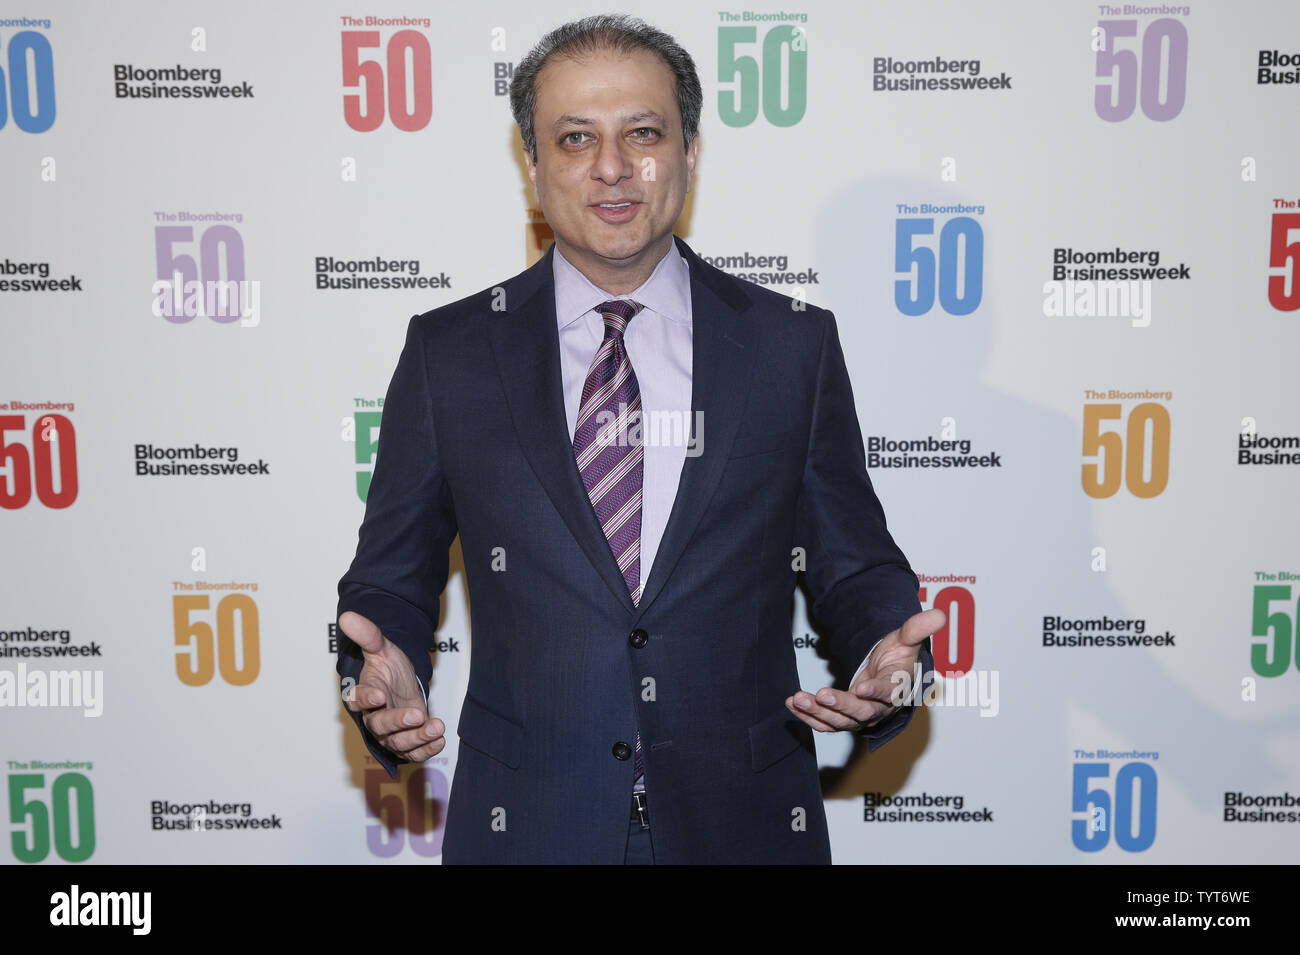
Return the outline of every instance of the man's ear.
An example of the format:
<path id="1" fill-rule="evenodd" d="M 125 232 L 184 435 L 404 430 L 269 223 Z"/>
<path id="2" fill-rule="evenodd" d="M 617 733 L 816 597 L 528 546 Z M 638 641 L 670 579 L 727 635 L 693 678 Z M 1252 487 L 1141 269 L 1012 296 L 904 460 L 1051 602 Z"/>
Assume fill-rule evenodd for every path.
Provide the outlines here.
<path id="1" fill-rule="evenodd" d="M 697 132 L 693 137 L 686 151 L 686 157 L 688 174 L 686 190 L 689 193 L 693 187 L 694 175 L 699 145 L 699 133 Z"/>
<path id="2" fill-rule="evenodd" d="M 529 179 L 536 194 L 536 164 L 532 155 L 526 145 L 521 147 L 523 152 L 525 164 L 527 169 Z"/>

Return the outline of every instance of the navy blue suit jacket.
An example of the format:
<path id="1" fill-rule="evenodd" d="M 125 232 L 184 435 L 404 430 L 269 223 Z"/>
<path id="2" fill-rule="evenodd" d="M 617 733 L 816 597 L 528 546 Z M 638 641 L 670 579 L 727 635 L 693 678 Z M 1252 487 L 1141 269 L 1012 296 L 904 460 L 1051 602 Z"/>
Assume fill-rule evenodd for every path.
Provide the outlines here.
<path id="1" fill-rule="evenodd" d="M 459 749 L 446 820 L 443 862 L 623 862 L 634 764 L 613 752 L 641 731 L 655 856 L 658 863 L 830 862 L 830 850 L 811 730 L 787 711 L 783 700 L 800 688 L 790 629 L 794 548 L 804 548 L 811 605 L 834 663 L 850 676 L 877 640 L 919 610 L 916 579 L 892 537 L 866 471 L 861 434 L 833 315 L 722 273 L 676 240 L 690 270 L 693 323 L 693 410 L 703 418 L 699 455 L 686 458 L 673 508 L 639 605 L 635 607 L 582 485 L 566 429 L 550 254 L 500 286 L 413 318 L 385 401 L 378 453 L 355 559 L 339 586 L 339 610 L 365 615 L 408 655 L 426 685 L 451 543 L 461 537 L 472 618 L 471 672 L 458 727 Z M 908 708 L 867 734 L 873 749 L 903 729 L 912 714 Z M 363 664 L 354 643 L 343 639 L 337 671 L 355 680 Z M 372 754 L 394 774 L 396 761 L 353 714 Z"/>

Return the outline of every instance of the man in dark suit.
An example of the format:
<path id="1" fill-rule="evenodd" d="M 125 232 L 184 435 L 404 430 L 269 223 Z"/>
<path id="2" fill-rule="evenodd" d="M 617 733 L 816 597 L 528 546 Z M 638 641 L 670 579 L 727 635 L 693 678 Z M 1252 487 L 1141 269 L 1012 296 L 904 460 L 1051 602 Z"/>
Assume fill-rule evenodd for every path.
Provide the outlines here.
<path id="1" fill-rule="evenodd" d="M 702 96 L 692 60 L 670 37 L 631 18 L 600 16 L 549 33 L 517 68 L 511 97 L 537 199 L 555 233 L 555 245 L 535 266 L 498 286 L 413 319 L 385 403 L 380 445 L 355 561 L 340 583 L 341 673 L 348 707 L 372 752 L 388 769 L 440 753 L 446 726 L 428 714 L 425 694 L 450 544 L 460 534 L 473 619 L 471 673 L 458 728 L 460 746 L 446 820 L 444 862 L 829 862 L 830 852 L 811 730 L 862 732 L 873 749 L 903 729 L 911 712 L 897 702 L 898 674 L 933 669 L 926 638 L 944 621 L 940 612 L 919 613 L 916 579 L 891 537 L 865 469 L 862 439 L 833 315 L 721 273 L 671 234 L 693 180 Z M 800 691 L 789 625 L 790 601 L 803 560 L 813 609 L 834 662 L 854 677 L 849 690 Z"/>

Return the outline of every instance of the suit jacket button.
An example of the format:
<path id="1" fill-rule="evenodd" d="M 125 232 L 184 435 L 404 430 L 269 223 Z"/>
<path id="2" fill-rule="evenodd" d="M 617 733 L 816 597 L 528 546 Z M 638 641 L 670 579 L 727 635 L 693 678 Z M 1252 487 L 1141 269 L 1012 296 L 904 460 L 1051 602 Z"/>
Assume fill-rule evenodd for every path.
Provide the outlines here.
<path id="1" fill-rule="evenodd" d="M 621 761 L 627 761 L 631 756 L 633 751 L 631 746 L 625 742 L 620 741 L 613 745 L 612 752 L 615 758 Z"/>
<path id="2" fill-rule="evenodd" d="M 632 647 L 636 649 L 644 648 L 648 642 L 648 633 L 643 629 L 638 628 L 631 631 L 629 638 L 629 642 Z"/>

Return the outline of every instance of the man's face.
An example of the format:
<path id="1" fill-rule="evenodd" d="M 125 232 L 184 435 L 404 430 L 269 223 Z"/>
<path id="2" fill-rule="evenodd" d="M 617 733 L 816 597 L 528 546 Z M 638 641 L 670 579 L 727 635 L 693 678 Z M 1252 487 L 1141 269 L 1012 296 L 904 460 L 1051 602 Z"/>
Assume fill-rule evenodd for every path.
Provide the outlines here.
<path id="1" fill-rule="evenodd" d="M 623 54 L 603 50 L 578 61 L 565 57 L 552 57 L 538 75 L 538 96 L 534 116 L 537 147 L 536 163 L 525 149 L 525 157 L 538 202 L 554 232 L 558 249 L 581 271 L 606 290 L 622 295 L 641 284 L 668 249 L 672 231 L 692 184 L 698 138 L 685 149 L 673 74 L 658 56 L 646 51 Z"/>

